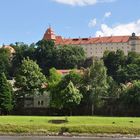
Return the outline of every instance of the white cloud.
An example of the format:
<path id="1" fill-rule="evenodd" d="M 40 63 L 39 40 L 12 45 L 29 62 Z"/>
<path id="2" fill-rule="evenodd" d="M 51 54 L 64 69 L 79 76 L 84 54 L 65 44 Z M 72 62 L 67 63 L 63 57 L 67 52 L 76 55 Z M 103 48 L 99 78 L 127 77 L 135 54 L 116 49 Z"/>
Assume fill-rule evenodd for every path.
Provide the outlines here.
<path id="1" fill-rule="evenodd" d="M 93 5 L 97 3 L 99 3 L 112 2 L 116 0 L 52 0 L 59 3 L 66 4 L 74 6 L 78 5 L 79 6 Z"/>
<path id="2" fill-rule="evenodd" d="M 112 13 L 111 12 L 107 12 L 104 14 L 104 18 L 106 18 L 110 17 Z"/>
<path id="3" fill-rule="evenodd" d="M 88 25 L 90 27 L 95 27 L 97 23 L 97 19 L 95 18 L 91 20 L 90 21 Z"/>
<path id="4" fill-rule="evenodd" d="M 140 35 L 140 18 L 139 20 L 126 24 L 121 24 L 113 27 L 109 27 L 109 26 L 105 24 L 101 24 L 101 30 L 98 31 L 94 34 L 97 36 L 103 36 L 118 35 L 130 35 L 134 32 L 137 34 L 135 35 Z"/>

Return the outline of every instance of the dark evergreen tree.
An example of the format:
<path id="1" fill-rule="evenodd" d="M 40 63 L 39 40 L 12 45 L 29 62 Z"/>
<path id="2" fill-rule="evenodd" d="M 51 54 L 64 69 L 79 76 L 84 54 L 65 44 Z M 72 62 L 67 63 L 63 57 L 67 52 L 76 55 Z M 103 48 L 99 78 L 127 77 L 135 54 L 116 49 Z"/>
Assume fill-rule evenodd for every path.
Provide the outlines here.
<path id="1" fill-rule="evenodd" d="M 2 114 L 9 114 L 9 113 L 12 109 L 13 108 L 12 101 L 12 92 L 10 82 L 9 84 L 4 73 L 1 73 L 0 76 L 0 110 Z"/>

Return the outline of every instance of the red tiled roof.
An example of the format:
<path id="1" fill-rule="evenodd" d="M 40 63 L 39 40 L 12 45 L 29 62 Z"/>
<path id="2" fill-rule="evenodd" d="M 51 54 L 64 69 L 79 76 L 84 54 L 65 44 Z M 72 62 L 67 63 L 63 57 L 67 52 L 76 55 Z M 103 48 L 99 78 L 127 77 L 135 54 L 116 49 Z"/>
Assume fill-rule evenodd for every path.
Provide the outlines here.
<path id="1" fill-rule="evenodd" d="M 68 73 L 72 70 L 57 70 L 58 73 L 63 75 L 68 74 L 70 74 Z"/>
<path id="2" fill-rule="evenodd" d="M 86 44 L 90 44 L 105 43 L 125 43 L 129 41 L 129 37 L 131 36 L 117 36 L 103 37 L 87 38 L 77 38 L 69 39 L 65 39 L 60 36 L 56 36 L 56 42 L 55 40 L 56 45 L 75 45 Z"/>
<path id="3" fill-rule="evenodd" d="M 60 74 L 65 75 L 70 73 L 72 70 L 69 70 L 65 69 L 63 70 L 55 70 Z M 82 70 L 74 70 L 78 73 L 82 73 Z"/>

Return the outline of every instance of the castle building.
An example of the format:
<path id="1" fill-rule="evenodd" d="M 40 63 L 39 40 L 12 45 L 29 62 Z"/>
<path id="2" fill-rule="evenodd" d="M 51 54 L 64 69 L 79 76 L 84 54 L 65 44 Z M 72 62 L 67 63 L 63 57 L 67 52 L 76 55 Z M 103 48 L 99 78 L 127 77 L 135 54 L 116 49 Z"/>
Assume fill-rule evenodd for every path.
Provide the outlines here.
<path id="1" fill-rule="evenodd" d="M 70 45 L 78 47 L 79 46 L 83 48 L 85 52 L 87 58 L 93 57 L 97 57 L 100 58 L 103 56 L 104 52 L 108 50 L 109 51 L 113 51 L 122 50 L 126 56 L 129 53 L 127 52 L 133 51 L 139 53 L 140 53 L 140 37 L 135 35 L 133 32 L 131 36 L 116 36 L 100 37 L 102 36 L 97 37 L 81 38 L 63 38 L 62 36 L 58 36 L 56 35 L 51 27 L 49 27 L 45 33 L 43 39 L 46 40 L 52 40 L 54 41 L 56 46 L 62 45 L 62 46 L 66 45 Z"/>

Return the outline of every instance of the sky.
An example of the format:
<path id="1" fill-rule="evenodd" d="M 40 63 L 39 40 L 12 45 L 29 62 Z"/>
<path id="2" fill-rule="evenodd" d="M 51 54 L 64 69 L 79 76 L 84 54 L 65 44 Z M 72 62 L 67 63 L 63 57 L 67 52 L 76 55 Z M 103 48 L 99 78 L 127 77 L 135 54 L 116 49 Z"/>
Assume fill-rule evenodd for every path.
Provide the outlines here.
<path id="1" fill-rule="evenodd" d="M 140 35 L 140 9 L 139 11 L 140 4 L 140 0 L 0 0 L 0 45 L 4 44 L 6 45 L 17 42 L 23 42 L 29 44 L 41 40 L 45 32 L 50 25 L 57 35 L 61 35 L 65 38 L 88 37 L 102 36 L 121 35 L 131 35 L 134 31 L 138 35 Z"/>

